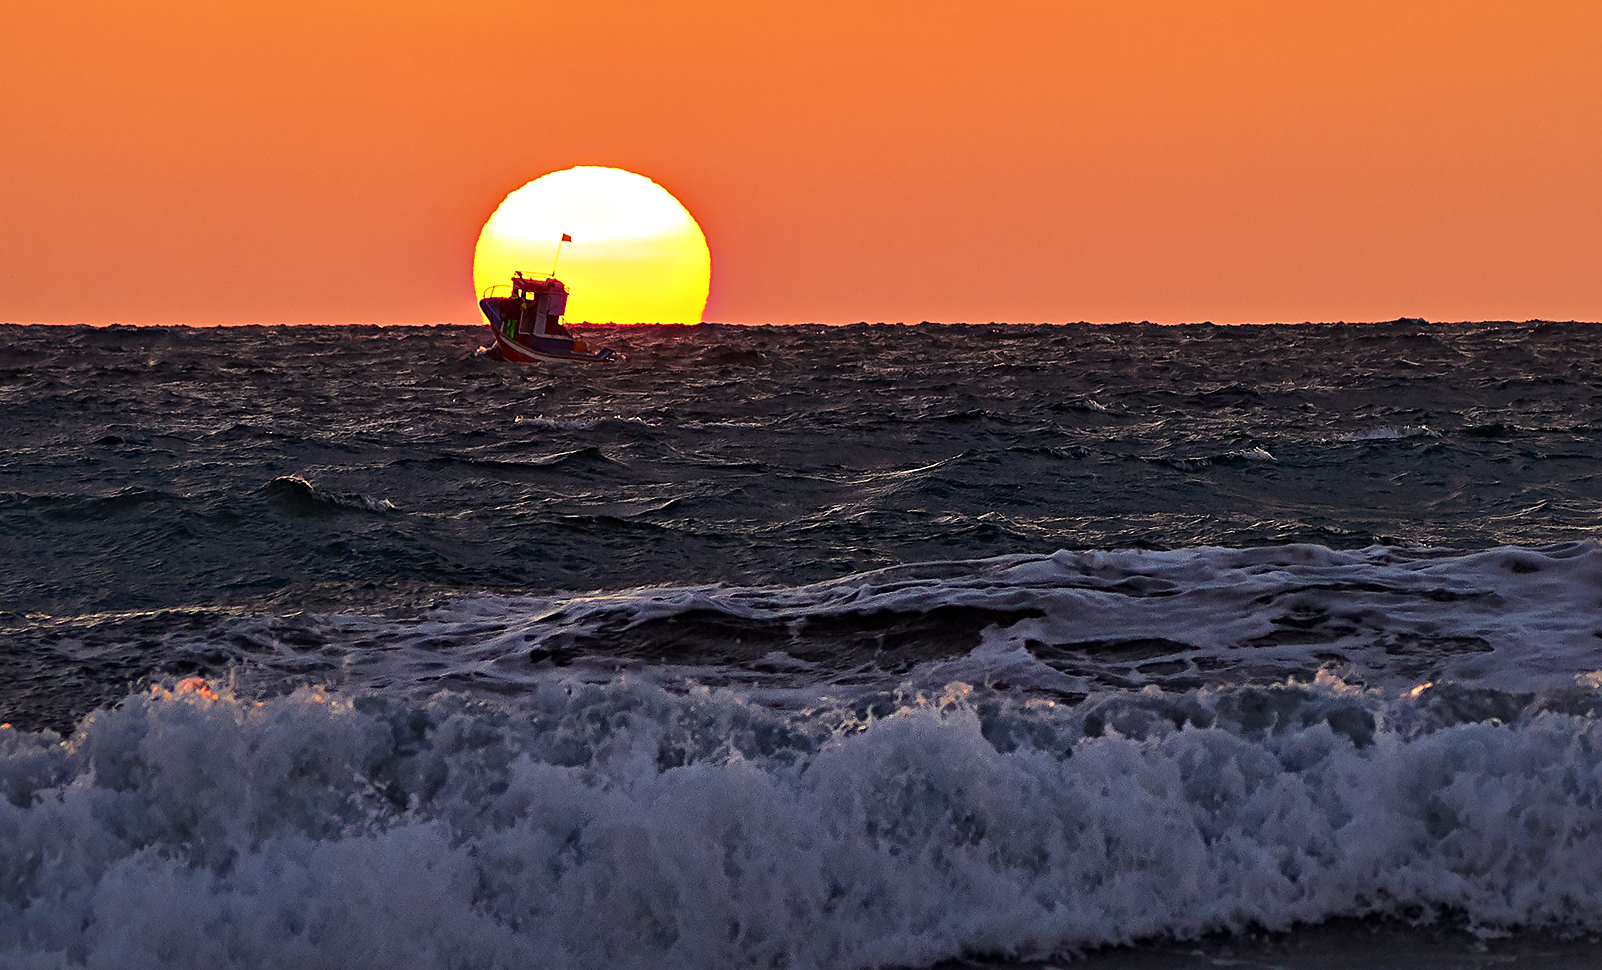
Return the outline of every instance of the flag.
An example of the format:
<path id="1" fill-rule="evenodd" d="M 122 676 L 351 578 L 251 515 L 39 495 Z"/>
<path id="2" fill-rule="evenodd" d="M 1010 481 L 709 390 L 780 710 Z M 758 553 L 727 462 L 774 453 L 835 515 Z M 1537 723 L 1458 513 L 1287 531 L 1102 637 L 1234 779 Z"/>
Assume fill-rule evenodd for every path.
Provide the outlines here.
<path id="1" fill-rule="evenodd" d="M 568 234 L 563 233 L 561 237 L 561 242 L 565 243 L 572 242 L 572 237 Z"/>

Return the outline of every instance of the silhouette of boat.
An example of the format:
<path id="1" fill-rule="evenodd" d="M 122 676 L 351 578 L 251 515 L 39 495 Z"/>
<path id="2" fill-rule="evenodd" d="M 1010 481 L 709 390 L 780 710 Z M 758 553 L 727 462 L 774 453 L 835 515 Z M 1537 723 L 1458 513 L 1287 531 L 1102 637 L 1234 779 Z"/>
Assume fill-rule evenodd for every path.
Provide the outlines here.
<path id="1" fill-rule="evenodd" d="M 590 349 L 585 340 L 572 334 L 561 323 L 569 294 L 568 288 L 555 275 L 514 273 L 511 279 L 511 296 L 486 295 L 479 304 L 495 337 L 496 349 L 504 359 L 522 362 L 533 362 L 542 358 L 594 362 L 608 362 L 622 360 L 624 356 L 609 348 Z"/>

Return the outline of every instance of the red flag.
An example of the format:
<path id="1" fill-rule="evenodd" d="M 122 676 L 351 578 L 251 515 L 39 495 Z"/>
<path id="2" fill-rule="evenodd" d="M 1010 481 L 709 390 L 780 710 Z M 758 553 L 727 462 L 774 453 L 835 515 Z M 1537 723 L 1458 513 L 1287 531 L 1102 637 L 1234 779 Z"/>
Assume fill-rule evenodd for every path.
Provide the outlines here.
<path id="1" fill-rule="evenodd" d="M 571 235 L 563 233 L 561 237 L 561 242 L 565 243 L 573 241 Z"/>

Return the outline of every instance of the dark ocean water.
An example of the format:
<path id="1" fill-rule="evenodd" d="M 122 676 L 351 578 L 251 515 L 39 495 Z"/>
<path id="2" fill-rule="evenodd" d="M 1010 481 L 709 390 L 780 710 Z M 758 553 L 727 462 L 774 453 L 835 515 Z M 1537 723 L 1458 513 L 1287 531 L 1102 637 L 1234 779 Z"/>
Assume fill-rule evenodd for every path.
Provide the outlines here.
<path id="1" fill-rule="evenodd" d="M 1237 935 L 1309 925 L 1405 927 L 1431 921 L 1474 934 L 1561 941 L 1602 931 L 1602 325 L 1437 325 L 1402 321 L 1370 325 L 692 327 L 599 329 L 590 336 L 629 355 L 620 365 L 513 366 L 481 356 L 482 328 L 254 327 L 224 329 L 0 327 L 0 792 L 0 964 L 24 966 L 921 967 L 952 959 L 1045 959 L 1145 939 L 1122 958 L 1160 967 L 1178 940 L 1205 938 L 1220 961 Z"/>

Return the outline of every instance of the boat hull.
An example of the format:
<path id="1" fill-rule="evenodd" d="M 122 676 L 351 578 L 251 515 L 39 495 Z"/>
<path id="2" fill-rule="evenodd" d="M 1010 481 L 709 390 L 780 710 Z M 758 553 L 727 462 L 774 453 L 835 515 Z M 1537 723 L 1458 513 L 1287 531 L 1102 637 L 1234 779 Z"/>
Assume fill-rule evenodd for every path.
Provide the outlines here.
<path id="1" fill-rule="evenodd" d="M 588 362 L 610 362 L 622 359 L 621 355 L 607 347 L 596 352 L 573 350 L 573 341 L 557 338 L 530 337 L 526 341 L 515 341 L 507 337 L 499 330 L 491 326 L 497 348 L 505 359 L 520 362 L 536 362 L 542 359 L 583 361 Z"/>

